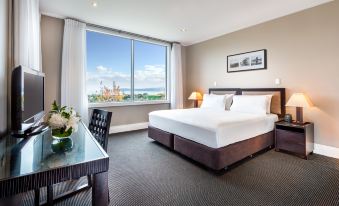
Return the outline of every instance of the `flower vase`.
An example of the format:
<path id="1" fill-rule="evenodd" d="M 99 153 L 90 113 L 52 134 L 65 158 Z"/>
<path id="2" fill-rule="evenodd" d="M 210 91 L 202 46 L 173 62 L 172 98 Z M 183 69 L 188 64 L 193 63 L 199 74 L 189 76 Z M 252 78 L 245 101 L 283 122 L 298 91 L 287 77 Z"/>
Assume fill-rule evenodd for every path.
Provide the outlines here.
<path id="1" fill-rule="evenodd" d="M 52 151 L 56 153 L 63 153 L 71 151 L 73 147 L 73 140 L 69 137 L 60 138 L 56 138 L 52 137 L 54 138 L 51 145 Z"/>

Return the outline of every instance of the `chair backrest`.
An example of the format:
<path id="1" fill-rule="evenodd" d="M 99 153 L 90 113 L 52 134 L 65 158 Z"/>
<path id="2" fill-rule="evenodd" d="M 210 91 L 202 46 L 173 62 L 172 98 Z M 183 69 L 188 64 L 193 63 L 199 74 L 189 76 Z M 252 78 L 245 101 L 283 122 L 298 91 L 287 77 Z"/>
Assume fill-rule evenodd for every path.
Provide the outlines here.
<path id="1" fill-rule="evenodd" d="M 89 129 L 92 134 L 102 147 L 106 152 L 107 150 L 108 138 L 110 125 L 111 121 L 112 112 L 104 111 L 105 110 L 94 109 L 90 121 L 89 125 Z"/>

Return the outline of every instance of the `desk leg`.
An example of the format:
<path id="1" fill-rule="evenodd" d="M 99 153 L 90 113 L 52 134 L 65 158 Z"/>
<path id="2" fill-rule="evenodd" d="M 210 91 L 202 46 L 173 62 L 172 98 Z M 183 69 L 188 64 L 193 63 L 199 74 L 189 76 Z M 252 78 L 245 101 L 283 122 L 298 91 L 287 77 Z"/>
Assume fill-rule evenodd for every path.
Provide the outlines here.
<path id="1" fill-rule="evenodd" d="M 47 204 L 48 206 L 52 206 L 53 204 L 53 185 L 48 185 L 47 188 Z"/>
<path id="2" fill-rule="evenodd" d="M 108 204 L 108 172 L 104 172 L 102 173 L 95 174 L 93 175 L 92 198 L 92 205 L 95 206 L 107 206 Z"/>
<path id="3" fill-rule="evenodd" d="M 35 206 L 39 206 L 40 204 L 40 188 L 38 188 L 34 190 L 35 195 L 34 193 L 35 197 L 34 200 L 34 204 Z"/>

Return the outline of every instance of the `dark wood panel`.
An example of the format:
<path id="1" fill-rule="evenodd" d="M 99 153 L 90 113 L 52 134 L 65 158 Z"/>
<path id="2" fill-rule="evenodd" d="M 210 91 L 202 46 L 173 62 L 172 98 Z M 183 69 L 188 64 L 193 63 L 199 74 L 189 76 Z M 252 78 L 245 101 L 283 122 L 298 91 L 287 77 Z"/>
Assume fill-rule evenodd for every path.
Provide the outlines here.
<path id="1" fill-rule="evenodd" d="M 313 152 L 314 146 L 314 124 L 310 122 L 306 122 L 303 124 L 287 123 L 283 121 L 275 123 L 275 131 L 276 135 L 275 139 L 276 143 L 276 151 L 282 150 L 291 152 L 303 156 L 306 160 L 309 154 Z"/>
<path id="2" fill-rule="evenodd" d="M 274 145 L 274 133 L 273 131 L 249 139 L 234 143 L 224 147 L 218 148 L 211 148 L 205 145 L 200 144 L 195 142 L 176 135 L 174 137 L 174 150 L 204 165 L 214 170 L 219 170 L 239 161 L 260 151 L 273 145 Z"/>
<path id="3" fill-rule="evenodd" d="M 300 133 L 297 133 L 283 130 L 277 129 L 276 132 L 277 137 L 276 142 L 276 148 L 286 150 L 300 154 L 305 155 L 305 141 L 304 134 Z"/>
<path id="4" fill-rule="evenodd" d="M 109 200 L 108 181 L 108 172 L 104 172 L 102 173 L 94 174 L 93 177 L 92 199 L 92 205 L 95 206 L 99 206 L 108 205 Z"/>
<path id="5" fill-rule="evenodd" d="M 148 128 L 148 137 L 149 137 L 166 146 L 172 149 L 173 149 L 174 142 L 173 137 L 174 139 L 173 134 L 169 133 L 154 127 L 150 126 Z"/>

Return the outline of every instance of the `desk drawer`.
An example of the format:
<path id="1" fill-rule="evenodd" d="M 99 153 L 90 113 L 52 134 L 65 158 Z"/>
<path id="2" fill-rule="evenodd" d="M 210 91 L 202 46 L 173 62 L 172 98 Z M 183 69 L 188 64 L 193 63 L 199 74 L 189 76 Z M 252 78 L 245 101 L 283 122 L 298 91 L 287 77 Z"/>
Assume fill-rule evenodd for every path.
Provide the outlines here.
<path id="1" fill-rule="evenodd" d="M 304 133 L 294 132 L 288 131 L 286 130 L 276 129 L 276 147 L 277 149 L 281 149 L 293 152 L 300 154 L 305 154 L 305 140 Z"/>

